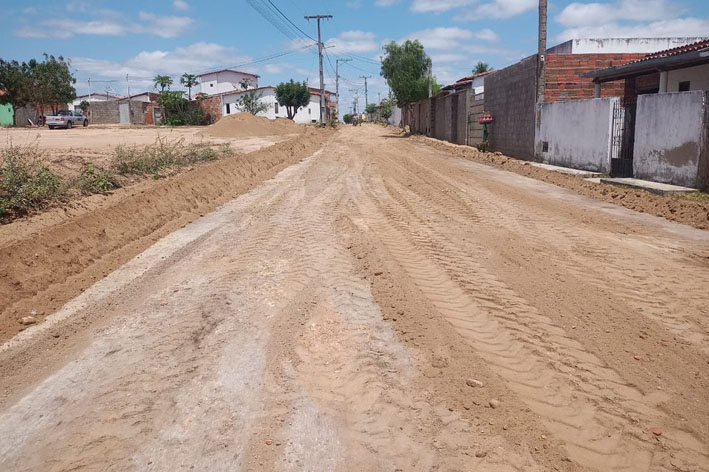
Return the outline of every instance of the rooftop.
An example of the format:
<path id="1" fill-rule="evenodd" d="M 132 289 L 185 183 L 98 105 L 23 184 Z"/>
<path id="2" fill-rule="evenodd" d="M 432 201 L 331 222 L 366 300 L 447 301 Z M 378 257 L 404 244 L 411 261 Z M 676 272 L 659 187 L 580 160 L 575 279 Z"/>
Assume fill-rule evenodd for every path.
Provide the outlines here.
<path id="1" fill-rule="evenodd" d="M 241 71 L 234 69 L 229 69 L 228 68 L 224 69 L 214 70 L 202 73 L 197 75 L 197 77 L 202 77 L 206 75 L 219 73 L 222 72 L 232 72 L 244 75 L 250 76 L 255 78 L 259 78 L 261 77 L 257 75 L 252 73 Z"/>
<path id="2" fill-rule="evenodd" d="M 601 83 L 631 77 L 653 73 L 660 71 L 670 71 L 709 63 L 709 40 L 705 40 L 649 54 L 643 58 L 627 64 L 594 71 L 584 74 L 580 76 L 593 78 L 595 82 Z"/>

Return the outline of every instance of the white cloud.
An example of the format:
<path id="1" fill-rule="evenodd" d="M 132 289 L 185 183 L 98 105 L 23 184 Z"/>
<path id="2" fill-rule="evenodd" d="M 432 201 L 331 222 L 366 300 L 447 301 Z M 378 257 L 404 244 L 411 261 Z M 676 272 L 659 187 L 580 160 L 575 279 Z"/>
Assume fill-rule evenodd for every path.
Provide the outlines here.
<path id="1" fill-rule="evenodd" d="M 162 16 L 150 13 L 140 12 L 138 20 L 129 19 L 117 12 L 108 10 L 97 11 L 97 17 L 87 20 L 68 18 L 54 18 L 40 21 L 38 27 L 25 27 L 16 31 L 16 36 L 30 38 L 55 38 L 64 39 L 79 35 L 123 36 L 130 34 L 142 34 L 153 35 L 165 38 L 173 38 L 179 36 L 193 24 L 193 19 L 183 16 Z M 78 8 L 76 5 L 71 8 Z"/>
<path id="2" fill-rule="evenodd" d="M 462 19 L 472 19 L 472 20 L 484 18 L 508 18 L 516 16 L 538 7 L 538 0 L 495 0 L 481 5 L 468 14 L 464 15 Z"/>
<path id="3" fill-rule="evenodd" d="M 599 25 L 581 26 L 564 30 L 557 37 L 558 41 L 565 41 L 570 39 L 585 38 L 636 38 L 659 37 L 706 37 L 709 32 L 709 19 L 691 18 L 691 17 L 662 20 L 648 23 L 625 25 L 614 22 Z"/>
<path id="4" fill-rule="evenodd" d="M 422 13 L 427 12 L 433 12 L 438 13 L 447 11 L 453 9 L 470 5 L 476 2 L 478 0 L 414 0 L 411 8 L 413 12 L 418 12 Z"/>
<path id="5" fill-rule="evenodd" d="M 623 38 L 652 37 L 681 37 L 706 36 L 709 32 L 709 19 L 705 19 L 693 17 L 679 18 L 685 11 L 683 4 L 670 0 L 615 0 L 603 3 L 595 2 L 590 3 L 578 2 L 569 4 L 555 17 L 555 21 L 566 28 L 556 37 L 560 41 L 579 38 L 598 37 L 619 37 Z"/>
<path id="6" fill-rule="evenodd" d="M 215 43 L 201 42 L 184 47 L 179 47 L 169 51 L 156 50 L 150 51 L 144 51 L 122 62 L 116 62 L 84 57 L 71 57 L 72 66 L 78 70 L 77 76 L 84 77 L 90 77 L 96 81 L 108 79 L 115 79 L 124 81 L 127 73 L 133 86 L 149 86 L 152 82 L 152 78 L 158 74 L 166 74 L 176 78 L 186 72 L 199 73 L 228 64 L 235 64 L 249 61 L 251 57 L 238 54 L 233 48 L 223 46 Z"/>
<path id="7" fill-rule="evenodd" d="M 417 39 L 423 44 L 426 49 L 452 49 L 460 45 L 463 40 L 471 39 L 475 36 L 472 31 L 456 27 L 439 27 L 420 31 L 409 34 L 406 39 Z"/>
<path id="8" fill-rule="evenodd" d="M 37 8 L 33 7 L 27 7 L 22 10 L 24 15 L 36 15 L 38 12 Z"/>
<path id="9" fill-rule="evenodd" d="M 376 6 L 382 7 L 386 7 L 391 6 L 398 2 L 398 0 L 376 0 L 375 3 Z"/>
<path id="10" fill-rule="evenodd" d="M 176 10 L 183 11 L 189 10 L 189 4 L 184 0 L 174 0 L 173 2 L 173 6 Z"/>
<path id="11" fill-rule="evenodd" d="M 479 39 L 487 41 L 495 41 L 499 39 L 499 37 L 495 32 L 490 29 L 486 28 L 475 32 L 474 35 L 477 39 Z"/>
<path id="12" fill-rule="evenodd" d="M 173 38 L 179 36 L 193 24 L 193 20 L 191 18 L 182 16 L 161 16 L 151 13 L 139 12 L 139 18 L 147 23 L 142 29 L 145 32 L 150 32 L 158 36 L 165 38 Z"/>
<path id="13" fill-rule="evenodd" d="M 617 20 L 648 21 L 654 21 L 676 16 L 682 12 L 679 6 L 667 0 L 619 0 L 608 3 L 572 3 L 565 7 L 560 14 L 554 19 L 559 23 L 567 27 L 599 25 Z"/>
<path id="14" fill-rule="evenodd" d="M 332 53 L 337 55 L 349 53 L 364 53 L 373 51 L 379 49 L 379 44 L 376 40 L 376 36 L 374 33 L 356 30 L 354 31 L 348 31 L 341 33 L 338 37 L 330 39 L 326 43 L 326 47 L 332 47 Z"/>

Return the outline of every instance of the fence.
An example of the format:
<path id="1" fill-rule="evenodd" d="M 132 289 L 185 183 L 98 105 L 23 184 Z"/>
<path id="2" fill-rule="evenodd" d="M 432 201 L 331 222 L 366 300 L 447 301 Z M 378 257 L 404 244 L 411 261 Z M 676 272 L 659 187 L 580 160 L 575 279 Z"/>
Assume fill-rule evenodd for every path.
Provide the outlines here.
<path id="1" fill-rule="evenodd" d="M 706 189 L 709 178 L 709 109 L 707 102 L 709 92 L 699 91 L 642 95 L 638 97 L 635 127 L 635 144 L 633 156 L 634 177 L 702 189 Z"/>
<path id="2" fill-rule="evenodd" d="M 409 126 L 412 133 L 416 133 L 458 144 L 473 145 L 482 141 L 482 127 L 477 120 L 482 114 L 484 109 L 483 94 L 474 95 L 472 89 L 447 94 L 443 93 L 431 98 L 409 105 L 404 111 L 403 124 Z"/>
<path id="3" fill-rule="evenodd" d="M 620 105 L 620 98 L 606 98 L 541 104 L 537 110 L 540 115 L 535 135 L 535 159 L 549 164 L 604 173 L 610 173 L 611 163 L 612 154 L 618 152 L 618 142 L 621 138 L 614 130 L 615 117 Z"/>

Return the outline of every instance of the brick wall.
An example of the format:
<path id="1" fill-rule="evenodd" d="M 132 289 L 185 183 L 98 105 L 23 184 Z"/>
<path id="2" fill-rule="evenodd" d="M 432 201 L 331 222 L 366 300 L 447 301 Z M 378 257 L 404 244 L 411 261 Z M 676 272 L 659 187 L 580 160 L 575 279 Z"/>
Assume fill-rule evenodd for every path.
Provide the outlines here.
<path id="1" fill-rule="evenodd" d="M 202 109 L 207 123 L 213 123 L 217 121 L 222 117 L 221 110 L 221 98 L 218 96 L 216 96 L 197 101 L 199 105 Z"/>
<path id="2" fill-rule="evenodd" d="M 641 58 L 646 54 L 633 53 L 631 54 L 547 54 L 545 102 L 553 102 L 594 98 L 594 85 L 591 78 L 580 77 L 579 74 L 625 64 Z M 603 84 L 601 90 L 601 97 L 623 97 L 625 90 L 625 84 L 622 80 Z"/>
<path id="3" fill-rule="evenodd" d="M 535 122 L 536 81 L 536 68 L 537 56 L 533 55 L 519 62 L 486 77 L 485 82 L 485 109 L 492 114 L 494 121 L 489 127 L 490 132 L 489 143 L 490 151 L 498 151 L 510 156 L 531 161 L 534 156 Z"/>

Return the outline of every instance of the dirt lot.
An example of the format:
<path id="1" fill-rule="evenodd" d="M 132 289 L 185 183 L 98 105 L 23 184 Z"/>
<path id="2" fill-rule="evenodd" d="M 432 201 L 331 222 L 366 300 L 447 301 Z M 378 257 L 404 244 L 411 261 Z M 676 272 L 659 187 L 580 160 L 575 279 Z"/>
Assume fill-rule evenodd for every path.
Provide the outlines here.
<path id="1" fill-rule="evenodd" d="M 75 175 L 83 164 L 90 162 L 104 168 L 110 167 L 113 150 L 118 146 L 144 146 L 154 144 L 157 139 L 168 139 L 171 143 L 182 139 L 186 143 L 229 143 L 235 153 L 248 153 L 293 137 L 298 131 L 292 131 L 288 134 L 276 134 L 269 136 L 244 136 L 226 137 L 222 136 L 216 137 L 211 134 L 210 130 L 203 127 L 148 127 L 109 125 L 93 125 L 86 128 L 81 128 L 49 130 L 48 128 L 0 128 L 0 148 L 12 145 L 37 145 L 50 164 L 52 169 L 63 175 Z"/>
<path id="2" fill-rule="evenodd" d="M 296 157 L 280 160 L 285 171 L 163 239 L 86 290 L 44 322 L 19 334 L 0 348 L 0 470 L 25 471 L 103 470 L 189 470 L 614 471 L 709 470 L 709 295 L 709 233 L 581 195 L 554 185 L 464 159 L 374 126 L 341 129 L 333 138 L 298 148 L 312 156 L 285 169 Z M 127 214 L 100 221 L 110 239 L 138 223 Z M 51 248 L 26 248 L 14 265 L 30 268 Z M 74 239 L 88 232 L 87 250 L 103 240 L 99 228 L 74 227 Z M 204 166 L 202 180 L 225 170 Z M 195 177 L 186 174 L 173 188 L 183 187 Z M 76 243 L 67 235 L 57 252 Z M 146 201 L 164 205 L 154 193 Z"/>

